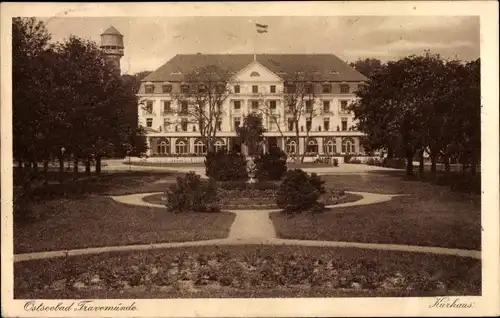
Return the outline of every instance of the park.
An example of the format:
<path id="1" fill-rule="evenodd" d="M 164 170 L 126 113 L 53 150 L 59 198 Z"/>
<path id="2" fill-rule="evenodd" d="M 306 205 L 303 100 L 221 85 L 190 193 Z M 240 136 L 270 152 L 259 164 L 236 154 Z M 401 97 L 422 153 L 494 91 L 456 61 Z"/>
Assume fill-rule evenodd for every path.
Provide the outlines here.
<path id="1" fill-rule="evenodd" d="M 286 123 L 277 113 L 276 103 L 260 103 L 257 86 L 249 111 L 244 113 L 237 102 L 238 124 L 221 132 L 224 99 L 246 88 L 230 82 L 228 72 L 217 65 L 205 65 L 188 73 L 191 85 L 180 85 L 178 117 L 171 108 L 153 121 L 153 101 L 140 99 L 155 94 L 154 72 L 122 76 L 116 66 L 123 54 L 121 46 L 98 47 L 96 43 L 73 36 L 50 46 L 50 35 L 42 22 L 30 17 L 13 19 L 13 203 L 14 295 L 19 299 L 320 297 L 402 297 L 481 295 L 481 188 L 480 61 L 450 61 L 430 52 L 385 63 L 372 59 L 358 60 L 353 67 L 338 61 L 338 66 L 366 82 L 352 87 L 340 81 L 308 83 L 303 75 L 322 73 L 314 69 L 297 72 L 298 79 L 288 87 L 270 85 L 270 94 L 282 94 L 283 113 L 293 113 Z M 353 103 L 338 103 L 343 116 L 349 116 L 349 121 L 334 116 L 329 102 L 315 102 L 334 94 L 352 97 Z M 255 55 L 248 55 L 254 68 L 265 74 Z M 109 28 L 103 35 L 121 38 L 118 30 Z M 119 51 L 110 67 L 108 48 Z M 157 132 L 153 126 L 161 117 L 165 120 Z M 170 124 L 169 115 L 180 122 Z M 165 85 L 162 95 L 173 88 Z M 334 130 L 334 118 L 341 124 Z M 185 121 L 193 114 L 195 120 Z"/>

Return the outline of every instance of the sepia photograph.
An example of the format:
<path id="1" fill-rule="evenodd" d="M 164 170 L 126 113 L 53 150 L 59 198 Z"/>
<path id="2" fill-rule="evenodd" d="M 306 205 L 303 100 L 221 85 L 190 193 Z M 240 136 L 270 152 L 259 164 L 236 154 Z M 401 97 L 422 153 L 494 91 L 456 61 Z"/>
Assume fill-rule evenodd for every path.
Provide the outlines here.
<path id="1" fill-rule="evenodd" d="M 358 14 L 315 13 L 308 16 L 295 12 L 276 14 L 241 9 L 260 5 L 254 2 L 205 14 L 175 14 L 189 3 L 163 4 L 173 10 L 166 15 L 103 13 L 79 14 L 77 9 L 47 15 L 48 10 L 9 16 L 9 28 L 11 69 L 8 105 L 2 83 L 2 217 L 9 215 L 12 286 L 8 286 L 22 316 L 139 313 L 142 300 L 261 299 L 305 300 L 334 299 L 378 301 L 394 299 L 425 299 L 423 307 L 435 316 L 478 309 L 479 299 L 493 294 L 484 291 L 488 279 L 498 279 L 498 271 L 487 277 L 484 249 L 486 243 L 498 252 L 498 216 L 498 84 L 492 87 L 497 100 L 485 100 L 482 20 L 478 14 L 399 14 L 385 10 L 386 14 Z M 485 171 L 485 150 L 495 163 Z M 486 131 L 486 112 L 497 116 Z M 497 200 L 486 210 L 485 195 Z M 488 175 L 494 175 L 495 183 L 485 186 Z M 494 223 L 483 222 L 486 211 Z M 271 12 L 285 4 L 274 3 Z M 397 315 L 419 314 L 419 310 Z"/>

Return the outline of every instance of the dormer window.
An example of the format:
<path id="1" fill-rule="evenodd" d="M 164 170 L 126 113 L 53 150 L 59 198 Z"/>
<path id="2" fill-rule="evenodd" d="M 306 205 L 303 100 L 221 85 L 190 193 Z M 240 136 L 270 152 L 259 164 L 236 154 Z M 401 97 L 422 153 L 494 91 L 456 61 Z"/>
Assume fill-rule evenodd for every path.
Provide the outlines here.
<path id="1" fill-rule="evenodd" d="M 349 93 L 349 84 L 341 84 L 340 87 L 340 93 L 345 94 Z"/>
<path id="2" fill-rule="evenodd" d="M 152 84 L 146 84 L 145 87 L 145 93 L 148 94 L 153 94 L 154 92 L 154 85 Z"/>
<path id="3" fill-rule="evenodd" d="M 324 83 L 322 86 L 322 92 L 325 93 L 331 93 L 331 85 L 328 83 Z"/>
<path id="4" fill-rule="evenodd" d="M 164 84 L 162 87 L 162 92 L 165 93 L 171 93 L 172 91 L 172 85 L 170 84 Z"/>
<path id="5" fill-rule="evenodd" d="M 170 73 L 172 75 L 179 75 L 183 74 L 179 71 L 175 71 Z"/>

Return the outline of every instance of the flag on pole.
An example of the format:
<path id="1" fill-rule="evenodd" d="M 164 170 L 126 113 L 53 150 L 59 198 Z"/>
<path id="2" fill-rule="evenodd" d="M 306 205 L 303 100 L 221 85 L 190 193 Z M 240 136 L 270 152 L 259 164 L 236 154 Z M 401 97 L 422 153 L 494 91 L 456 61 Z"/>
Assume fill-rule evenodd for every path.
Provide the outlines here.
<path id="1" fill-rule="evenodd" d="M 257 32 L 260 33 L 267 33 L 268 25 L 264 25 L 262 24 L 256 23 Z"/>

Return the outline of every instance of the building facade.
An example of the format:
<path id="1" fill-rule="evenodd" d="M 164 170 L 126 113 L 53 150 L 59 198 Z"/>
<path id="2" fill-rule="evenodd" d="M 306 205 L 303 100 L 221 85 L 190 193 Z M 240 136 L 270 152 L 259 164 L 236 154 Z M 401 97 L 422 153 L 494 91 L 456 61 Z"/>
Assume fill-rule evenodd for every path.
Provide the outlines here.
<path id="1" fill-rule="evenodd" d="M 201 155 L 207 150 L 198 130 L 198 125 L 190 119 L 188 114 L 181 111 L 188 106 L 176 98 L 188 84 L 185 77 L 198 68 L 214 65 L 228 72 L 230 79 L 227 85 L 230 93 L 221 104 L 221 115 L 214 145 L 216 149 L 223 148 L 239 150 L 241 146 L 236 130 L 243 122 L 244 117 L 251 112 L 262 113 L 265 131 L 264 136 L 264 147 L 277 146 L 289 154 L 300 154 L 321 155 L 364 154 L 359 138 L 364 134 L 356 130 L 356 124 L 352 114 L 347 109 L 350 103 L 356 100 L 355 92 L 366 78 L 361 74 L 334 55 L 274 55 L 270 54 L 254 55 L 216 55 L 195 54 L 191 55 L 177 55 L 143 80 L 138 93 L 139 101 L 139 125 L 146 129 L 150 156 L 178 156 Z M 312 98 L 307 104 L 307 108 L 314 107 L 314 116 L 302 115 L 299 122 L 299 138 L 297 138 L 295 129 L 285 101 L 290 89 L 297 80 L 297 74 L 306 79 Z"/>
<path id="2" fill-rule="evenodd" d="M 104 51 L 107 60 L 110 65 L 114 71 L 120 73 L 120 60 L 124 54 L 124 49 L 123 36 L 117 29 L 111 26 L 101 34 L 101 41 L 100 48 Z"/>

